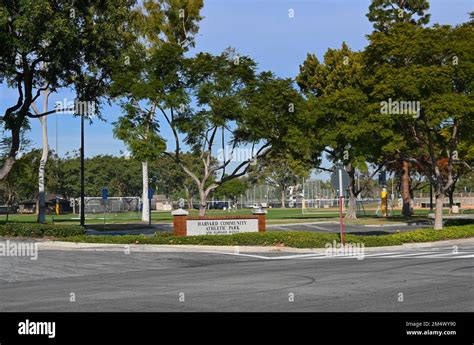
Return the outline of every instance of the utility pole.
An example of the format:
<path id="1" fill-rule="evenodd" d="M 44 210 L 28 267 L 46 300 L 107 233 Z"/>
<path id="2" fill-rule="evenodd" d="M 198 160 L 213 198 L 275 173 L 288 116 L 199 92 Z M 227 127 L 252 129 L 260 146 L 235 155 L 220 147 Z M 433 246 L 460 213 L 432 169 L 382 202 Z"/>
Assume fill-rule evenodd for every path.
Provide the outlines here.
<path id="1" fill-rule="evenodd" d="M 80 219 L 80 225 L 83 226 L 85 225 L 85 208 L 84 187 L 84 112 L 81 112 L 81 133 L 80 135 L 81 139 L 80 160 L 80 200 L 81 204 Z"/>

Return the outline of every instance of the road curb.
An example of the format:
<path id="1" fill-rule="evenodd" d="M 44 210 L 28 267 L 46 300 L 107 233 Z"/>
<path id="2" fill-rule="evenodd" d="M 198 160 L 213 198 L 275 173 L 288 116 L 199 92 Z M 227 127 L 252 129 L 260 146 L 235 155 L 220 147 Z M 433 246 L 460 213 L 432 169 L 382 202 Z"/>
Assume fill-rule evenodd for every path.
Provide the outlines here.
<path id="1" fill-rule="evenodd" d="M 300 253 L 324 253 L 325 248 L 298 248 L 274 246 L 226 246 L 192 245 L 164 245 L 142 244 L 121 244 L 89 243 L 79 243 L 55 241 L 41 241 L 38 246 L 40 250 L 103 251 L 119 251 L 130 250 L 130 252 L 214 252 L 243 253 L 275 253 L 279 252 Z M 441 241 L 418 243 L 408 243 L 396 246 L 368 247 L 364 248 L 366 252 L 385 250 L 393 251 L 393 250 L 417 248 L 426 248 L 439 246 L 474 244 L 474 238 L 468 238 L 466 239 L 458 239 Z"/>

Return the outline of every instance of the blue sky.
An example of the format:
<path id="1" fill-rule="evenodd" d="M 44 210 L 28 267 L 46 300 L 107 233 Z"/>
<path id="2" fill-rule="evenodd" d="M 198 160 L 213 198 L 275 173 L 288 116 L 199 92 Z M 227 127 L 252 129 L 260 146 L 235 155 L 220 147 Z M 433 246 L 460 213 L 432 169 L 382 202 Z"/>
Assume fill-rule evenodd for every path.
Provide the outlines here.
<path id="1" fill-rule="evenodd" d="M 367 43 L 365 36 L 373 30 L 365 15 L 370 4 L 370 0 L 205 0 L 203 12 L 204 18 L 200 24 L 200 30 L 196 38 L 195 52 L 206 51 L 217 54 L 229 46 L 235 47 L 240 55 L 249 55 L 256 61 L 261 70 L 270 70 L 280 77 L 295 77 L 308 52 L 316 53 L 319 59 L 329 47 L 338 48 L 344 40 L 354 50 L 362 50 Z M 119 155 L 124 149 L 122 142 L 113 138 L 112 131 L 112 124 L 121 113 L 119 106 L 104 107 L 103 112 L 106 122 L 96 121 L 90 126 L 86 124 L 86 156 L 105 154 Z M 67 151 L 77 150 L 79 146 L 79 120 L 68 115 L 54 115 L 49 117 L 49 141 L 52 149 L 56 149 L 56 133 L 57 133 L 59 153 L 62 157 Z M 468 20 L 468 12 L 473 11 L 473 0 L 431 0 L 431 24 L 438 23 L 454 25 Z M 7 89 L 5 85 L 0 85 L 0 112 L 2 112 L 16 100 L 14 90 Z M 41 147 L 41 131 L 39 120 L 33 119 L 27 137 L 32 140 L 32 147 Z M 66 98 L 73 99 L 75 95 L 62 91 L 51 97 L 51 105 Z M 166 138 L 171 139 L 170 132 L 164 129 L 163 134 Z M 289 18 L 289 9 L 294 10 L 294 18 Z"/>

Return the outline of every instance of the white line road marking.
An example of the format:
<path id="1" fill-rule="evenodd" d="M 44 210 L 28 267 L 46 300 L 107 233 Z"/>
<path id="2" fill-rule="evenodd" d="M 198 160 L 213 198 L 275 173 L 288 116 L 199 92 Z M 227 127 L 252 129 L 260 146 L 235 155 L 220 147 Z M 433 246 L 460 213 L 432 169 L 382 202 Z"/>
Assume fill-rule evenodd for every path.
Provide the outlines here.
<path id="1" fill-rule="evenodd" d="M 434 255 L 443 253 L 441 252 L 418 252 L 416 253 L 400 253 L 392 255 L 386 255 L 385 257 L 391 258 L 400 257 L 410 257 L 426 255 L 434 254 Z"/>
<path id="2" fill-rule="evenodd" d="M 468 254 L 470 255 L 466 255 L 456 256 L 459 258 L 474 258 L 474 254 Z"/>
<path id="3" fill-rule="evenodd" d="M 253 254 L 249 254 L 229 252 L 223 252 L 207 251 L 204 253 L 209 253 L 218 254 L 238 256 L 256 258 L 266 260 L 277 260 L 300 259 L 319 259 L 342 258 L 382 258 L 410 258 L 414 259 L 421 258 L 444 258 L 448 257 L 453 258 L 474 258 L 474 253 L 464 252 L 453 253 L 451 252 L 447 253 L 439 252 L 426 252 L 426 251 L 414 253 L 407 253 L 399 252 L 385 253 L 363 254 L 358 253 L 349 255 L 345 254 L 329 255 L 323 253 L 297 254 L 293 255 L 273 256 L 266 256 Z"/>
<path id="4" fill-rule="evenodd" d="M 363 254 L 364 257 L 376 257 L 389 255 L 396 254 L 400 254 L 400 252 L 394 252 L 390 253 L 381 253 L 367 254 Z"/>
<path id="5" fill-rule="evenodd" d="M 209 253 L 215 253 L 227 255 L 241 256 L 248 257 L 264 259 L 268 260 L 283 259 L 292 259 L 305 258 L 318 256 L 327 257 L 327 255 L 319 253 L 303 254 L 288 255 L 282 256 L 267 256 L 251 254 L 236 253 L 228 252 L 206 252 Z"/>
<path id="6" fill-rule="evenodd" d="M 282 230 L 286 231 L 287 229 L 286 227 L 282 226 L 267 226 L 267 228 L 271 228 L 273 231 L 273 229 Z"/>
<path id="7" fill-rule="evenodd" d="M 449 252 L 451 253 L 430 254 L 429 254 L 421 256 L 419 257 L 426 258 L 442 258 L 446 257 L 459 258 L 463 258 L 465 257 L 458 255 L 461 254 L 469 254 L 466 252 L 461 252 L 455 253 Z M 467 257 L 469 257 L 468 255 Z"/>
<path id="8" fill-rule="evenodd" d="M 360 254 L 346 255 L 343 254 L 339 255 L 325 255 L 317 257 L 309 257 L 304 259 L 325 259 L 338 258 L 342 259 L 347 258 L 353 258 L 357 259 L 364 258 L 364 255 Z"/>
<path id="9" fill-rule="evenodd" d="M 274 259 L 291 259 L 306 258 L 319 257 L 321 256 L 326 257 L 326 255 L 321 253 L 314 253 L 310 254 L 299 254 L 291 255 L 279 256 L 269 257 L 267 258 Z"/>
<path id="10" fill-rule="evenodd" d="M 256 258 L 263 259 L 270 259 L 269 257 L 258 255 L 248 254 L 238 253 L 228 252 L 210 251 L 204 251 L 203 253 L 219 254 L 228 255 L 239 256 Z"/>
<path id="11" fill-rule="evenodd" d="M 328 229 L 320 226 L 312 225 L 303 225 L 306 227 L 311 229 L 315 229 L 325 231 L 331 231 L 331 229 Z"/>

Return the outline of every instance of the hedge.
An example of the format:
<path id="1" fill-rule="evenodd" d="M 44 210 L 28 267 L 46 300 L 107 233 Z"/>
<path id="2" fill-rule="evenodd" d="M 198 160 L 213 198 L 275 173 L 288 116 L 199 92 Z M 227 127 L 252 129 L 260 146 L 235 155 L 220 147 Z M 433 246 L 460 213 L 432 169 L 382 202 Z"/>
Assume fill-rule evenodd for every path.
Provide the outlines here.
<path id="1" fill-rule="evenodd" d="M 92 235 L 73 236 L 65 238 L 62 240 L 73 242 L 98 243 L 131 244 L 157 244 L 180 245 L 213 245 L 234 246 L 238 245 L 245 246 L 255 245 L 256 246 L 282 246 L 300 248 L 323 248 L 328 242 L 332 243 L 333 241 L 340 242 L 338 234 L 319 233 L 309 232 L 296 232 L 270 231 L 263 233 L 245 233 L 230 235 L 184 236 L 177 237 L 170 234 L 159 233 L 151 237 L 147 237 L 142 235 L 118 235 L 114 236 L 106 235 Z M 363 243 L 367 247 L 400 245 L 406 243 L 427 242 L 454 239 L 474 237 L 474 225 L 468 225 L 464 226 L 459 226 L 447 227 L 442 230 L 423 229 L 406 232 L 400 232 L 386 235 L 374 236 L 346 234 L 345 239 L 347 243 Z"/>
<path id="2" fill-rule="evenodd" d="M 447 219 L 444 221 L 444 225 L 447 226 L 452 226 L 467 225 L 474 224 L 474 219 L 468 218 L 456 218 L 452 219 Z"/>
<path id="3" fill-rule="evenodd" d="M 63 238 L 69 236 L 77 236 L 85 234 L 84 228 L 79 226 L 73 225 L 55 225 L 49 224 L 27 223 L 8 223 L 6 224 L 0 224 L 0 236 L 23 237 L 58 237 Z"/>
<path id="4" fill-rule="evenodd" d="M 11 223 L 7 224 L 0 224 L 0 236 L 43 237 L 51 237 L 70 242 L 103 243 L 128 244 L 212 245 L 234 246 L 238 245 L 245 246 L 282 246 L 300 248 L 322 248 L 329 242 L 340 242 L 339 234 L 307 232 L 298 232 L 270 231 L 263 233 L 244 233 L 228 235 L 186 236 L 178 237 L 165 233 L 158 233 L 151 237 L 140 235 L 85 235 L 85 230 L 81 226 L 25 223 Z M 442 230 L 423 229 L 406 232 L 399 232 L 386 235 L 374 236 L 346 234 L 345 239 L 347 243 L 363 243 L 367 247 L 399 245 L 405 243 L 427 242 L 454 239 L 474 237 L 474 224 L 446 227 Z"/>

